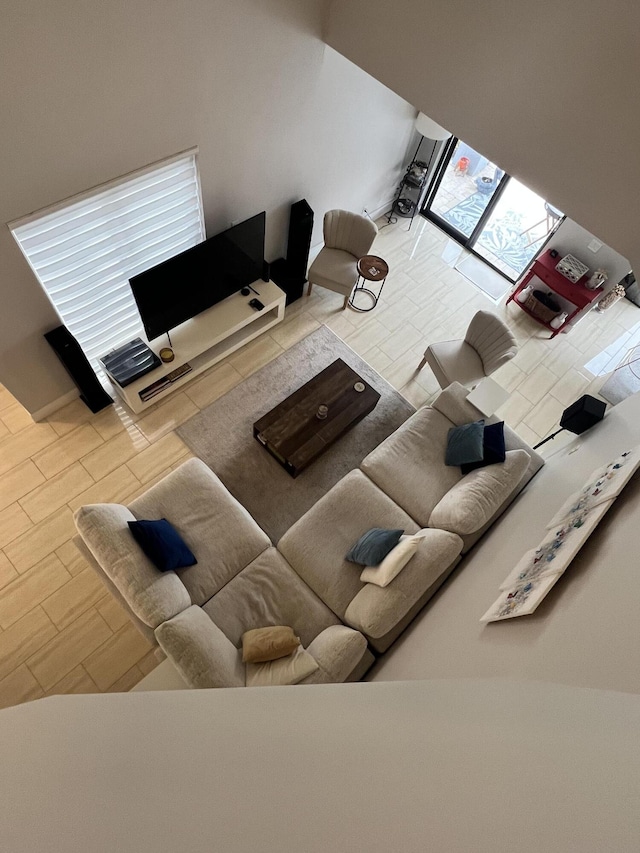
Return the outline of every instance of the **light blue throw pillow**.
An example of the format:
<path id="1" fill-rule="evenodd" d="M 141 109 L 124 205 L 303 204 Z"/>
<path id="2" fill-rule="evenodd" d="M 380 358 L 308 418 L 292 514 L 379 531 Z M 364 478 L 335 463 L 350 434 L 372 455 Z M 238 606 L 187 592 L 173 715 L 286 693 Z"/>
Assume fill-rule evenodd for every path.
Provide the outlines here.
<path id="1" fill-rule="evenodd" d="M 483 458 L 484 419 L 471 423 L 458 426 L 450 429 L 448 433 L 445 461 L 446 466 L 458 466 L 480 462 Z"/>

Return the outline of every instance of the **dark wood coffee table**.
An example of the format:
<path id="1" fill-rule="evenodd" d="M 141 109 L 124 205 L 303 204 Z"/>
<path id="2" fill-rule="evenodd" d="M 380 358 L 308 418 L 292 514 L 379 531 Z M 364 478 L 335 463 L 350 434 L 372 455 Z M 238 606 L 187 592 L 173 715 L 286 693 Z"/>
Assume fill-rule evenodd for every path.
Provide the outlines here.
<path id="1" fill-rule="evenodd" d="M 288 397 L 254 424 L 253 435 L 294 478 L 340 437 L 374 409 L 381 396 L 341 359 L 337 360 Z M 321 420 L 316 417 L 320 404 L 328 407 L 327 417 Z M 365 386 L 361 392 L 353 387 L 359 382 Z"/>

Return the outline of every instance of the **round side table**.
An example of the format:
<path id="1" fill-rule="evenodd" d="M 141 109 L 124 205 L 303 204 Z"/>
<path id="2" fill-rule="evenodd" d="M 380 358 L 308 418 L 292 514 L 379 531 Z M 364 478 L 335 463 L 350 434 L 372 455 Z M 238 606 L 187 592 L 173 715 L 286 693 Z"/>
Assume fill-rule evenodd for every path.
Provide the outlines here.
<path id="1" fill-rule="evenodd" d="M 352 292 L 349 302 L 350 307 L 357 311 L 364 313 L 373 310 L 376 306 L 382 292 L 389 270 L 388 264 L 382 258 L 372 255 L 366 255 L 359 259 L 357 266 L 358 273 L 358 277 L 355 288 Z M 369 307 L 362 307 L 356 303 L 360 294 L 366 294 L 370 299 L 372 303 Z M 371 289 L 365 286 L 365 282 L 380 283 L 377 294 Z"/>

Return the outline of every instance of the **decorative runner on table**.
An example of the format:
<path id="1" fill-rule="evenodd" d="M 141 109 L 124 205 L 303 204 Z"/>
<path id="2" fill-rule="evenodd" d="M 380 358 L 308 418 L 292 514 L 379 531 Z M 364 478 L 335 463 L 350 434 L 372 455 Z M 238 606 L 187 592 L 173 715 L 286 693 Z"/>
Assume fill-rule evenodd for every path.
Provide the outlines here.
<path id="1" fill-rule="evenodd" d="M 584 487 L 569 497 L 547 525 L 548 534 L 536 549 L 527 552 L 501 585 L 502 593 L 479 621 L 486 623 L 531 614 L 559 579 L 640 465 L 640 445 L 624 453 L 607 465 L 593 471 Z"/>

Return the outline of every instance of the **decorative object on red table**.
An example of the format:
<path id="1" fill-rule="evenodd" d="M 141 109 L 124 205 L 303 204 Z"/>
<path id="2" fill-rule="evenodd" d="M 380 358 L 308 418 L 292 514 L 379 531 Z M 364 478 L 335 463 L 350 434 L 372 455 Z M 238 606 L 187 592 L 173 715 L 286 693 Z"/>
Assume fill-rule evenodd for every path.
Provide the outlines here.
<path id="1" fill-rule="evenodd" d="M 594 271 L 588 280 L 585 284 L 586 287 L 591 290 L 595 290 L 603 286 L 608 278 L 608 272 L 602 269 L 599 269 Z"/>
<path id="2" fill-rule="evenodd" d="M 566 254 L 556 265 L 556 270 L 571 281 L 575 283 L 587 273 L 590 269 L 586 265 L 570 254 Z"/>

